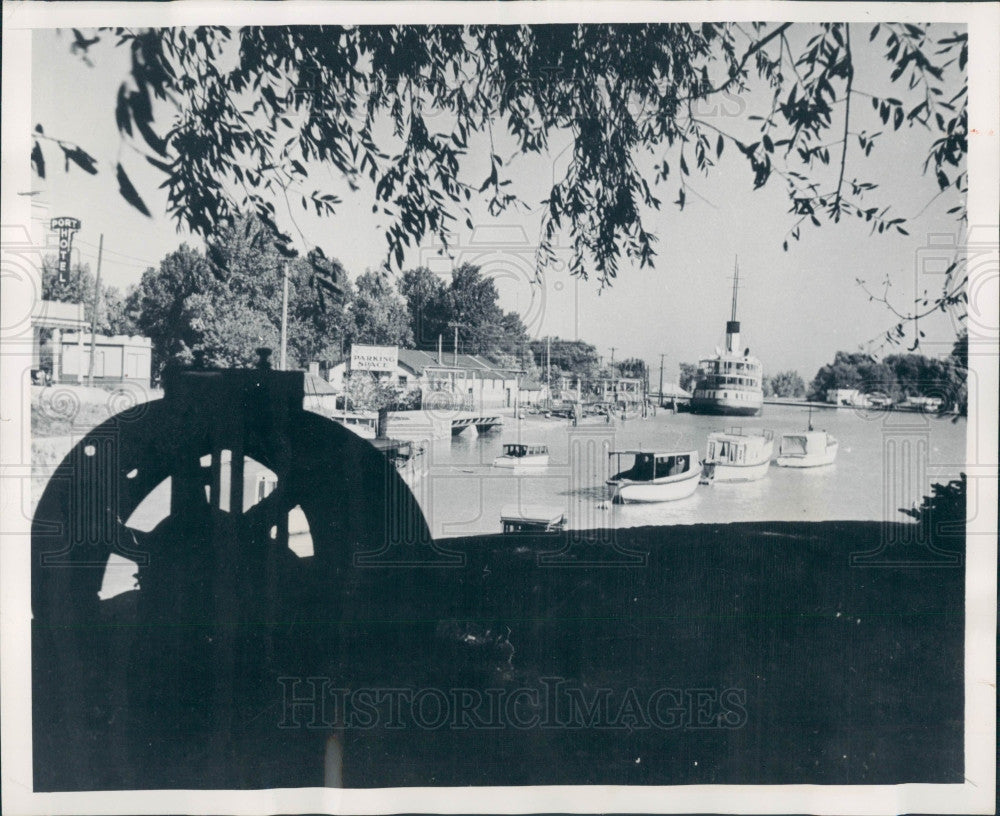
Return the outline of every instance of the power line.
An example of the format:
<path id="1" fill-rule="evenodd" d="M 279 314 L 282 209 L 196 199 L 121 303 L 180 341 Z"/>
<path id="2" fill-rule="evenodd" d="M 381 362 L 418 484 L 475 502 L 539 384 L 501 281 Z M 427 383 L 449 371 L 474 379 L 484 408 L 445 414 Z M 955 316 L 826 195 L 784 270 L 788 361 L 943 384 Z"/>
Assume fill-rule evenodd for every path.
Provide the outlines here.
<path id="1" fill-rule="evenodd" d="M 149 261 L 148 259 L 142 258 L 106 248 L 103 250 L 105 254 L 112 254 L 152 266 L 156 266 L 158 262 Z M 90 242 L 82 239 L 77 239 L 78 242 L 97 249 L 98 247 Z"/>

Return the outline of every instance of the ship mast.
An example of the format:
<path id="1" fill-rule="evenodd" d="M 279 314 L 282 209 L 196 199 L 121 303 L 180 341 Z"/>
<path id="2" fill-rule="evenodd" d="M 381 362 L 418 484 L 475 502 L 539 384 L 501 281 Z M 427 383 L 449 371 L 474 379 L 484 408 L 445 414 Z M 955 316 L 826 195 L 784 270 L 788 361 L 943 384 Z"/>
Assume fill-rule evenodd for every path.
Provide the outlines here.
<path id="1" fill-rule="evenodd" d="M 737 320 L 737 304 L 739 279 L 738 256 L 734 264 L 734 281 L 732 305 L 731 319 L 727 322 L 726 333 L 726 347 L 728 353 L 735 354 L 739 354 L 740 334 L 740 324 Z"/>
<path id="2" fill-rule="evenodd" d="M 731 321 L 737 321 L 737 300 L 739 279 L 738 256 L 737 257 L 734 266 L 734 283 L 732 303 Z"/>

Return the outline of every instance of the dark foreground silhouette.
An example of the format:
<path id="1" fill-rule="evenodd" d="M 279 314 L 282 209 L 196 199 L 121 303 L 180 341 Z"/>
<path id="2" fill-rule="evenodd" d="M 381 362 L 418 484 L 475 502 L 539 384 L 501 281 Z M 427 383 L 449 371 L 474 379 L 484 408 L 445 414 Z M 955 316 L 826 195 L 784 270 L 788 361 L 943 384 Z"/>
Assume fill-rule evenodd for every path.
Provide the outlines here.
<path id="1" fill-rule="evenodd" d="M 331 586 L 303 558 L 274 618 L 229 626 L 200 619 L 135 624 L 139 591 L 101 602 L 100 626 L 75 633 L 76 652 L 51 652 L 52 632 L 35 627 L 35 764 L 37 789 L 284 787 L 322 785 L 324 745 L 335 732 L 343 744 L 345 786 L 446 785 L 757 783 L 870 784 L 961 781 L 963 769 L 963 569 L 952 566 L 849 566 L 852 553 L 879 548 L 886 530 L 880 523 L 739 524 L 619 531 L 618 542 L 648 555 L 644 566 L 539 566 L 536 554 L 554 548 L 551 537 L 479 537 L 445 542 L 466 558 L 464 566 L 360 567 L 348 571 L 339 620 L 327 613 Z M 236 648 L 235 676 L 219 677 L 219 650 Z M 87 711 L 66 721 L 58 714 L 68 692 Z M 46 667 L 55 663 L 62 682 L 72 676 L 74 689 L 49 685 Z"/>
<path id="2" fill-rule="evenodd" d="M 341 783 L 350 787 L 578 784 L 877 784 L 963 780 L 964 530 L 955 528 L 932 548 L 918 525 L 847 522 L 706 525 L 550 535 L 483 536 L 432 542 L 416 502 L 386 457 L 345 429 L 301 410 L 301 373 L 198 370 L 165 378 L 165 398 L 111 418 L 82 439 L 53 475 L 37 507 L 32 534 L 33 740 L 35 790 L 294 787 Z M 98 598 L 105 563 L 112 552 L 137 560 L 140 588 L 103 601 Z M 144 534 L 125 524 L 136 507 L 164 478 L 171 478 L 171 513 Z M 248 508 L 242 475 L 244 456 L 266 466 L 278 480 L 272 492 Z M 288 549 L 288 511 L 297 506 L 308 519 L 315 555 L 299 559 Z"/>

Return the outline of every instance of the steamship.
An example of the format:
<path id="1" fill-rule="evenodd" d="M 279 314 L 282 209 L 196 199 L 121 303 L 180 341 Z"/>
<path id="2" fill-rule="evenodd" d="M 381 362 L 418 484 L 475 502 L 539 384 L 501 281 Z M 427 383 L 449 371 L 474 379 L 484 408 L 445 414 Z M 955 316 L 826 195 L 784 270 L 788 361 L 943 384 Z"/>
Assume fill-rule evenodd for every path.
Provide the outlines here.
<path id="1" fill-rule="evenodd" d="M 735 267 L 731 317 L 726 326 L 726 339 L 725 350 L 716 349 L 716 355 L 699 361 L 699 376 L 691 400 L 692 413 L 741 416 L 754 416 L 760 413 L 763 405 L 762 366 L 760 360 L 751 356 L 749 348 L 740 351 L 740 324 L 737 319 L 737 307 L 739 272 L 738 261 Z"/>

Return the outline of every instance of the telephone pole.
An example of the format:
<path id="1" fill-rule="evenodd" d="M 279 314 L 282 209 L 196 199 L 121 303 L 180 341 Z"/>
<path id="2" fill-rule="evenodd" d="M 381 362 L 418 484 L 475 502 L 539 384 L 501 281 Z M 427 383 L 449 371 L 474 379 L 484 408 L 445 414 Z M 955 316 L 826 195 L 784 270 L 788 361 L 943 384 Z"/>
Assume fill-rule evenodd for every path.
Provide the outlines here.
<path id="1" fill-rule="evenodd" d="M 282 312 L 281 321 L 280 352 L 280 363 L 279 368 L 283 371 L 287 369 L 287 332 L 288 310 L 289 281 L 288 268 L 287 262 L 282 262 L 283 278 Z"/>
<path id="2" fill-rule="evenodd" d="M 90 355 L 88 365 L 88 388 L 93 386 L 94 365 L 96 353 L 96 328 L 100 297 L 101 275 L 101 267 L 103 248 L 103 233 L 101 233 L 99 241 L 99 247 L 91 321 L 91 342 Z"/>
<path id="3" fill-rule="evenodd" d="M 659 386 L 659 392 L 658 396 L 660 404 L 662 405 L 663 395 L 663 386 L 664 366 L 664 362 L 665 354 L 660 353 L 660 363 Z"/>
<path id="4" fill-rule="evenodd" d="M 547 346 L 546 350 L 547 370 L 546 381 L 547 385 L 548 395 L 547 401 L 550 408 L 552 404 L 551 368 L 551 336 L 546 336 Z"/>

